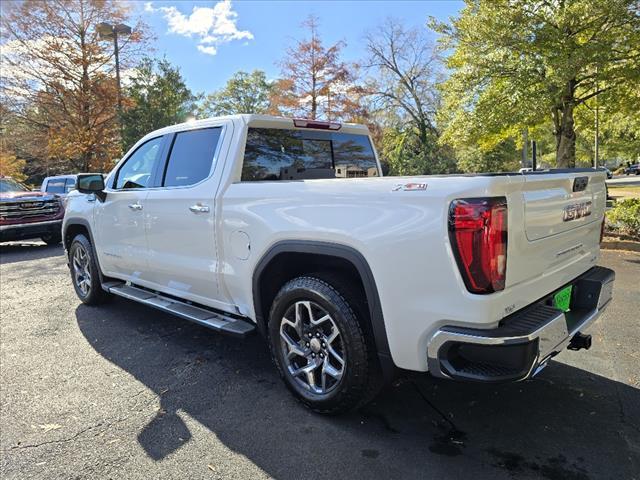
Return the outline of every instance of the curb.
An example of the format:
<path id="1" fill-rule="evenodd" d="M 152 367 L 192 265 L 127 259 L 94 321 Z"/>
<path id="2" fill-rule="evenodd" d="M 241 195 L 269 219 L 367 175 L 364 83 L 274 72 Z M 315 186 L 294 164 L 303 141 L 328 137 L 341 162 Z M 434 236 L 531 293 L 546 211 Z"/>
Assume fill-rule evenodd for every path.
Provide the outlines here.
<path id="1" fill-rule="evenodd" d="M 606 250 L 624 250 L 629 251 L 640 252 L 640 242 L 628 240 L 621 240 L 619 239 L 609 240 L 605 239 L 601 244 L 601 249 Z"/>

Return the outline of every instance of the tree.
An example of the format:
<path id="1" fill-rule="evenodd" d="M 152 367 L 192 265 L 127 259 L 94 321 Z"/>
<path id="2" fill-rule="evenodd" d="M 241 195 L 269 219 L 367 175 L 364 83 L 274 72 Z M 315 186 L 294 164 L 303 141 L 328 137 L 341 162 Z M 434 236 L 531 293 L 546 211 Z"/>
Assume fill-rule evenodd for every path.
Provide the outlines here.
<path id="1" fill-rule="evenodd" d="M 54 161 L 65 171 L 103 170 L 109 166 L 120 151 L 117 115 L 117 91 L 113 71 L 113 45 L 100 39 L 94 27 L 101 22 L 119 23 L 127 20 L 127 11 L 124 3 L 107 0 L 102 1 L 80 0 L 55 0 L 47 1 L 27 0 L 23 2 L 3 6 L 3 53 L 2 100 L 9 110 L 20 119 L 22 125 L 31 127 L 41 135 L 45 144 L 36 146 L 46 153 L 40 161 Z M 130 65 L 144 36 L 144 27 L 138 23 L 132 35 L 120 42 L 120 63 L 124 70 Z"/>
<path id="2" fill-rule="evenodd" d="M 247 113 L 265 114 L 273 112 L 270 99 L 274 89 L 274 82 L 267 80 L 266 73 L 258 69 L 250 73 L 238 71 L 229 79 L 223 88 L 206 96 L 198 108 L 198 116 L 204 118 L 212 116 Z"/>
<path id="3" fill-rule="evenodd" d="M 297 41 L 293 47 L 287 49 L 286 57 L 281 63 L 281 79 L 277 84 L 272 103 L 288 114 L 312 119 L 347 120 L 363 114 L 359 101 L 363 92 L 355 83 L 355 65 L 350 65 L 340 60 L 340 54 L 346 43 L 340 41 L 327 48 L 323 45 L 318 32 L 318 19 L 310 15 L 302 25 L 309 30 L 309 38 Z"/>
<path id="4" fill-rule="evenodd" d="M 163 127 L 185 121 L 194 109 L 194 96 L 187 86 L 178 68 L 172 66 L 166 59 L 160 60 L 155 60 L 145 57 L 131 74 L 131 80 L 125 91 L 126 101 L 130 106 L 125 109 L 122 115 L 123 143 L 126 149 L 130 148 L 136 141 L 149 132 Z"/>
<path id="5" fill-rule="evenodd" d="M 0 147 L 0 176 L 7 176 L 11 177 L 17 181 L 21 182 L 25 180 L 26 176 L 24 173 L 24 169 L 26 162 Z"/>
<path id="6" fill-rule="evenodd" d="M 440 78 L 440 60 L 431 42 L 427 39 L 425 31 L 417 28 L 408 29 L 393 19 L 387 19 L 382 25 L 366 35 L 367 50 L 369 55 L 366 67 L 372 78 L 367 88 L 372 102 L 371 109 L 375 111 L 384 126 L 382 144 L 383 157 L 388 161 L 392 174 L 413 174 L 442 173 L 451 171 L 455 165 L 449 148 L 438 146 L 439 131 L 436 121 L 436 113 L 440 104 L 440 96 L 436 85 Z"/>
<path id="7" fill-rule="evenodd" d="M 494 148 L 489 151 L 483 151 L 477 148 L 469 147 L 462 149 L 457 152 L 457 165 L 460 170 L 467 173 L 488 172 L 510 172 L 517 171 L 520 166 L 519 152 L 514 141 L 509 139 L 500 143 Z"/>
<path id="8" fill-rule="evenodd" d="M 591 99 L 606 92 L 615 97 L 618 104 L 626 102 L 627 94 L 640 82 L 640 13 L 636 0 L 468 0 L 459 17 L 450 24 L 440 23 L 432 19 L 430 23 L 441 35 L 442 49 L 454 51 L 447 60 L 453 73 L 444 85 L 447 120 L 445 140 L 460 145 L 479 143 L 484 149 L 490 149 L 506 138 L 518 136 L 524 127 L 532 127 L 545 122 L 553 122 L 557 167 L 575 166 L 576 144 L 575 112 Z"/>

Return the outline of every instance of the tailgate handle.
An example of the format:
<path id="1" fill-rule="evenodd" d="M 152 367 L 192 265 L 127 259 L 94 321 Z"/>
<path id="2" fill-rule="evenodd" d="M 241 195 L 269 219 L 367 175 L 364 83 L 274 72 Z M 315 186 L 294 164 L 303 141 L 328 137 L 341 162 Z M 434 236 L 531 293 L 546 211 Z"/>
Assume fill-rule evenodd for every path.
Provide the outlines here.
<path id="1" fill-rule="evenodd" d="M 577 192 L 584 191 L 588 185 L 589 177 L 585 176 L 581 176 L 583 177 L 575 177 L 573 183 L 573 192 Z"/>

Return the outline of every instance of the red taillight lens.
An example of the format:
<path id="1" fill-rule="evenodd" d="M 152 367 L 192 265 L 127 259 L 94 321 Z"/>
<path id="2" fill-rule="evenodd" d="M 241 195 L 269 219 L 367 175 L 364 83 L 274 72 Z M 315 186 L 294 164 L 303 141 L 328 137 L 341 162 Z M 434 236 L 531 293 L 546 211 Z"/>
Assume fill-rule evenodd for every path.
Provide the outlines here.
<path id="1" fill-rule="evenodd" d="M 341 124 L 337 122 L 327 122 L 319 121 L 304 119 L 294 119 L 294 127 L 305 128 L 317 129 L 330 130 L 340 130 Z"/>
<path id="2" fill-rule="evenodd" d="M 505 285 L 507 254 L 507 207 L 506 198 L 502 197 L 486 198 L 459 199 L 452 202 L 449 213 L 449 236 L 458 267 L 468 290 L 473 293 L 485 294 L 503 290 Z"/>

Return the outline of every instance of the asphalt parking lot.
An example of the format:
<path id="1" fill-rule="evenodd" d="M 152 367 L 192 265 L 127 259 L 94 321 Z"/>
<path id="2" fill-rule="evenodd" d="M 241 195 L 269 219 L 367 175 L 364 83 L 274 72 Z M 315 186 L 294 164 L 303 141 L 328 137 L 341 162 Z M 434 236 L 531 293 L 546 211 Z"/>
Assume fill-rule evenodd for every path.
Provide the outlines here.
<path id="1" fill-rule="evenodd" d="M 504 478 L 591 479 L 640 479 L 640 254 L 604 251 L 601 263 L 617 271 L 613 304 L 591 330 L 595 343 L 589 352 L 564 352 L 534 380 L 525 383 L 494 386 L 459 384 L 431 379 L 424 375 L 407 377 L 384 390 L 374 403 L 350 415 L 328 418 L 312 414 L 299 405 L 284 388 L 271 365 L 266 346 L 258 336 L 243 341 L 217 335 L 205 329 L 119 298 L 99 309 L 80 305 L 71 285 L 61 247 L 49 247 L 36 242 L 29 246 L 7 245 L 0 246 L 0 401 L 1 476 L 6 479 L 116 478 L 295 479 L 379 478 L 500 479 Z"/>

